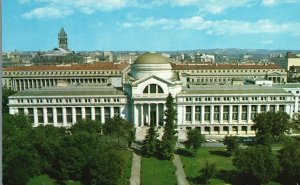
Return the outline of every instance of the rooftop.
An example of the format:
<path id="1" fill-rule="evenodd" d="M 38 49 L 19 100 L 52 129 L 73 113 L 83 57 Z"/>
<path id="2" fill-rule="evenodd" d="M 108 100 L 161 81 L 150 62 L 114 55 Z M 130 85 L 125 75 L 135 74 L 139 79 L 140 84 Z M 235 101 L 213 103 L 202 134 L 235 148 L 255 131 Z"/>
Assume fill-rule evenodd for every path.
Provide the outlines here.
<path id="1" fill-rule="evenodd" d="M 175 70 L 198 70 L 217 69 L 285 69 L 280 66 L 275 64 L 190 64 L 192 63 L 186 64 L 176 64 L 172 63 L 172 69 Z"/>
<path id="2" fill-rule="evenodd" d="M 138 57 L 134 62 L 134 64 L 169 64 L 169 62 L 167 58 L 163 56 L 159 53 L 152 53 L 146 52 L 148 53 L 145 53 Z"/>
<path id="3" fill-rule="evenodd" d="M 97 63 L 91 64 L 87 64 L 79 65 L 81 64 L 63 65 L 44 65 L 26 66 L 8 67 L 2 70 L 7 71 L 52 71 L 77 70 L 122 70 L 126 68 L 129 64 L 128 63 L 124 63 L 116 64 L 112 62 L 99 62 Z"/>

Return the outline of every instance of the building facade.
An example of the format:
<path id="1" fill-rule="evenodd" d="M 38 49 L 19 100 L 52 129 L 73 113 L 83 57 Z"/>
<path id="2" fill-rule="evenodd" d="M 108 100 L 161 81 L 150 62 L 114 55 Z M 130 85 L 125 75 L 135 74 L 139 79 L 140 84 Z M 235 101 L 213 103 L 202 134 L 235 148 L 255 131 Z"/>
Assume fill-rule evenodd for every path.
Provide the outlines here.
<path id="1" fill-rule="evenodd" d="M 35 125 L 44 124 L 52 124 L 56 126 L 70 126 L 81 119 L 99 120 L 104 124 L 106 119 L 115 116 L 120 116 L 132 122 L 137 129 L 150 124 L 163 125 L 166 97 L 170 94 L 175 98 L 177 113 L 177 130 L 184 130 L 195 128 L 206 134 L 254 134 L 253 120 L 258 113 L 270 111 L 285 111 L 291 116 L 299 110 L 299 99 L 295 92 L 300 90 L 300 85 L 294 84 L 292 91 L 282 83 L 286 79 L 285 70 L 279 67 L 271 66 L 259 68 L 255 66 L 242 68 L 229 66 L 225 69 L 216 65 L 206 67 L 179 65 L 172 64 L 159 53 L 145 53 L 137 58 L 130 66 L 121 63 L 117 71 L 115 64 L 109 69 L 80 66 L 80 71 L 70 67 L 60 70 L 50 68 L 42 70 L 44 66 L 39 66 L 33 71 L 42 73 L 48 72 L 47 78 L 55 78 L 60 79 L 56 84 L 46 85 L 43 80 L 38 83 L 43 85 L 26 88 L 27 81 L 23 81 L 15 88 L 16 81 L 10 86 L 14 89 L 21 90 L 9 98 L 10 114 L 26 113 Z M 211 72 L 210 77 L 217 79 L 221 76 L 225 78 L 232 78 L 232 76 L 250 77 L 255 75 L 258 79 L 258 73 L 266 73 L 266 69 L 279 75 L 280 79 L 276 86 L 250 85 L 231 85 L 231 83 L 220 84 L 198 83 L 193 83 L 191 76 L 195 76 L 195 79 L 206 76 Z M 11 68 L 3 73 L 22 72 L 17 68 Z M 96 83 L 98 78 L 105 78 L 109 81 L 105 83 Z M 28 74 L 34 70 L 22 70 Z M 223 74 L 216 77 L 212 76 L 214 73 Z M 75 80 L 82 77 L 83 81 Z"/>

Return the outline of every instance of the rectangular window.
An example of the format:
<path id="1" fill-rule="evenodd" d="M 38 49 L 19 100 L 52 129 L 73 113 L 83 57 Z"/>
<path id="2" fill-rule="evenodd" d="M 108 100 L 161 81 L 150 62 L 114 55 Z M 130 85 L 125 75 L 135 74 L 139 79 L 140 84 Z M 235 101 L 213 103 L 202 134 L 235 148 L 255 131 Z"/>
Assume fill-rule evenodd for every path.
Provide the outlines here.
<path id="1" fill-rule="evenodd" d="M 237 105 L 233 105 L 232 116 L 233 121 L 234 120 L 238 120 L 238 106 Z"/>
<path id="2" fill-rule="evenodd" d="M 57 108 L 57 121 L 58 123 L 62 123 L 63 121 L 63 113 L 62 108 Z"/>
<path id="3" fill-rule="evenodd" d="M 266 105 L 261 105 L 260 112 L 263 112 L 261 113 L 266 112 Z"/>
<path id="4" fill-rule="evenodd" d="M 229 106 L 223 106 L 223 120 L 227 120 L 228 122 L 229 118 Z"/>
<path id="5" fill-rule="evenodd" d="M 77 122 L 82 119 L 82 116 L 81 107 L 77 107 L 75 108 L 76 112 L 76 122 Z"/>
<path id="6" fill-rule="evenodd" d="M 43 123 L 44 122 L 43 115 L 43 108 L 37 108 L 38 118 L 38 123 Z"/>
<path id="7" fill-rule="evenodd" d="M 195 120 L 197 121 L 201 121 L 201 106 L 195 106 Z"/>
<path id="8" fill-rule="evenodd" d="M 270 110 L 271 112 L 275 112 L 275 105 L 270 105 Z"/>
<path id="9" fill-rule="evenodd" d="M 251 108 L 251 120 L 254 120 L 257 114 L 257 106 L 256 105 L 252 105 Z"/>
<path id="10" fill-rule="evenodd" d="M 210 120 L 210 106 L 205 106 L 204 119 L 207 120 L 205 121 Z"/>
<path id="11" fill-rule="evenodd" d="M 24 109 L 22 108 L 18 108 L 18 114 L 24 114 Z"/>
<path id="12" fill-rule="evenodd" d="M 85 107 L 85 118 L 91 120 L 91 107 Z"/>
<path id="13" fill-rule="evenodd" d="M 67 123 L 72 123 L 72 108 L 71 107 L 67 107 L 66 109 L 66 113 Z"/>
<path id="14" fill-rule="evenodd" d="M 114 107 L 114 116 L 120 116 L 120 107 Z"/>
<path id="15" fill-rule="evenodd" d="M 244 105 L 242 107 L 242 118 L 240 119 L 244 120 L 247 120 L 247 107 L 248 106 Z"/>
<path id="16" fill-rule="evenodd" d="M 219 117 L 220 113 L 219 115 L 220 107 L 218 106 L 214 106 L 214 120 L 219 121 Z"/>
<path id="17" fill-rule="evenodd" d="M 48 123 L 53 123 L 53 109 L 51 108 L 47 108 L 47 115 Z"/>
<path id="18" fill-rule="evenodd" d="M 34 121 L 34 113 L 33 108 L 28 108 L 28 114 L 27 114 L 30 122 L 33 123 Z"/>
<path id="19" fill-rule="evenodd" d="M 191 121 L 191 106 L 186 106 L 186 121 Z"/>
<path id="20" fill-rule="evenodd" d="M 95 107 L 95 120 L 100 121 L 101 121 L 101 108 L 99 107 Z"/>
<path id="21" fill-rule="evenodd" d="M 285 106 L 283 105 L 279 105 L 279 111 L 280 111 L 284 112 L 285 110 Z"/>
<path id="22" fill-rule="evenodd" d="M 111 116 L 110 107 L 104 107 L 104 115 L 105 113 L 104 117 L 105 115 L 105 120 L 110 118 L 111 117 L 110 114 Z"/>

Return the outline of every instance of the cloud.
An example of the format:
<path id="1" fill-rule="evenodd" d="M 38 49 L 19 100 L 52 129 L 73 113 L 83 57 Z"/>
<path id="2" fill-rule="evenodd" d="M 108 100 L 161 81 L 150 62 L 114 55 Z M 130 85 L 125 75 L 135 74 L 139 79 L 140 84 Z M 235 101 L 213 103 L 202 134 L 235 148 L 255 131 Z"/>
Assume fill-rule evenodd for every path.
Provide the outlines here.
<path id="1" fill-rule="evenodd" d="M 40 7 L 42 8 L 37 8 L 32 10 L 29 12 L 23 14 L 22 16 L 28 19 L 35 18 L 39 19 L 54 18 L 58 18 L 66 16 L 73 14 L 73 10 L 71 9 L 64 9 L 53 7 Z"/>
<path id="2" fill-rule="evenodd" d="M 261 3 L 262 5 L 267 6 L 273 6 L 281 4 L 292 3 L 296 3 L 298 1 L 299 3 L 299 0 L 262 0 Z"/>
<path id="3" fill-rule="evenodd" d="M 267 19 L 263 20 L 259 20 L 255 22 L 240 21 L 232 20 L 206 20 L 202 17 L 198 16 L 194 16 L 189 18 L 171 19 L 164 19 L 166 18 L 159 19 L 155 19 L 152 17 L 144 19 L 136 19 L 140 21 L 136 21 L 126 22 L 121 25 L 124 28 L 144 28 L 148 29 L 153 28 L 167 29 L 186 30 L 194 30 L 203 31 L 210 35 L 227 35 L 250 34 L 260 34 L 264 33 L 275 34 L 279 34 L 283 33 L 286 34 L 290 34 L 294 36 L 300 36 L 300 23 L 277 23 Z"/>
<path id="4" fill-rule="evenodd" d="M 260 43 L 265 44 L 273 44 L 273 40 L 264 40 Z"/>

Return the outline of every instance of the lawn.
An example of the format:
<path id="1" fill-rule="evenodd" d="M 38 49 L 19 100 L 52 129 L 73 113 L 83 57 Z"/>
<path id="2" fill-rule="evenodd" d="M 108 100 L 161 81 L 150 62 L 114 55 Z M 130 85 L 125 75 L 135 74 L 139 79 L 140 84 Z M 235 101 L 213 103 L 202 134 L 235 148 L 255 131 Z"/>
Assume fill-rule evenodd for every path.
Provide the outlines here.
<path id="1" fill-rule="evenodd" d="M 173 164 L 172 161 L 164 160 L 159 160 L 156 158 L 152 157 L 148 158 L 142 157 L 141 164 L 141 185 L 154 185 L 152 184 L 159 185 L 176 185 L 177 181 L 175 173 L 176 169 Z"/>
<path id="2" fill-rule="evenodd" d="M 206 160 L 210 163 L 215 163 L 216 165 L 217 171 L 220 173 L 209 183 L 212 185 L 223 185 L 227 183 L 225 182 L 230 182 L 238 174 L 236 168 L 232 165 L 232 161 L 233 157 L 228 156 L 223 147 L 213 148 L 215 147 L 207 148 L 201 148 L 197 153 L 195 157 L 191 157 L 191 152 L 190 154 L 189 150 L 183 149 L 179 149 L 178 152 L 181 158 L 184 169 L 185 172 L 188 179 L 188 180 L 192 177 L 194 177 L 198 175 L 198 171 L 202 168 L 204 167 Z M 279 184 L 275 182 L 271 182 L 267 185 L 279 185 Z M 194 184 L 190 181 L 189 181 L 190 185 Z"/>
<path id="3" fill-rule="evenodd" d="M 55 180 L 51 178 L 47 175 L 40 175 L 29 179 L 28 183 L 25 185 L 56 185 Z M 66 185 L 81 185 L 81 183 L 77 181 L 65 181 Z"/>

